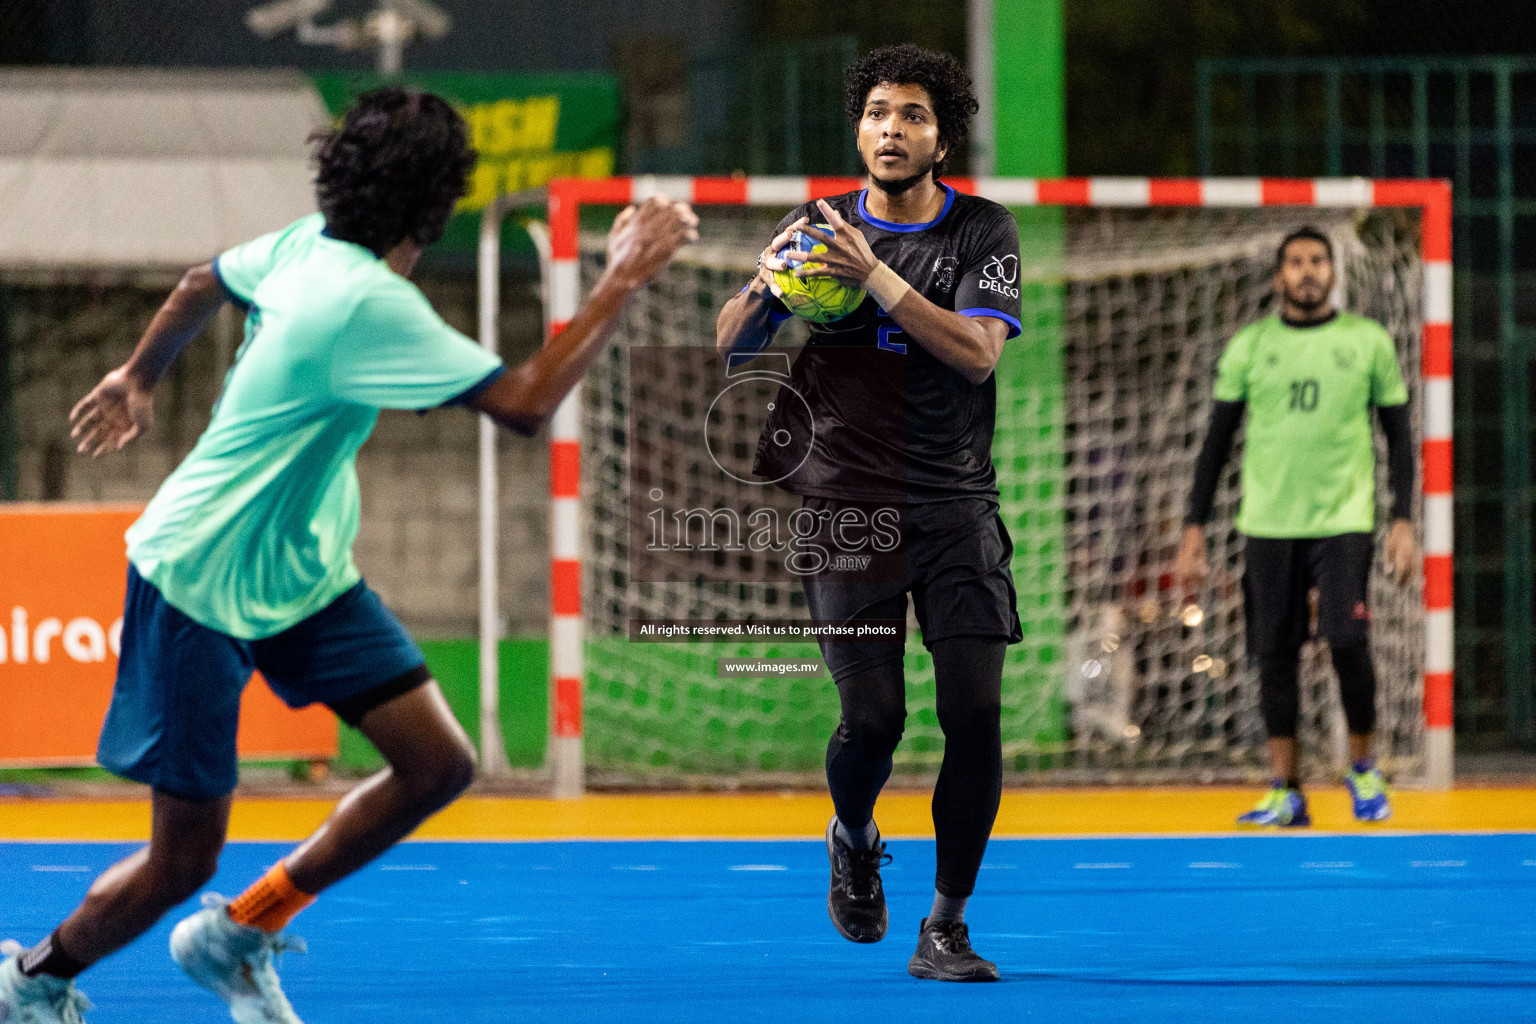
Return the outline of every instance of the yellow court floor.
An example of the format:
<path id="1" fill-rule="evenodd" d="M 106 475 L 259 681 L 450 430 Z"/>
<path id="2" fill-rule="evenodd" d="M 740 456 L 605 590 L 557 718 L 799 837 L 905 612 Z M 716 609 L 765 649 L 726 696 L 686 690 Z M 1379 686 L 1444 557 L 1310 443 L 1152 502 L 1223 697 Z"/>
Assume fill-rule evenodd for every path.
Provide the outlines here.
<path id="1" fill-rule="evenodd" d="M 433 840 L 501 840 L 751 838 L 815 837 L 822 833 L 832 809 L 826 794 L 796 793 L 593 795 L 570 801 L 482 796 L 463 799 L 424 824 L 415 838 Z M 998 837 L 1217 833 L 1233 831 L 1235 816 L 1255 804 L 1259 791 L 1239 788 L 1165 788 L 1161 789 L 1012 790 L 1004 794 L 994 834 Z M 1353 822 L 1345 792 L 1340 787 L 1309 789 L 1315 831 L 1407 832 L 1536 831 L 1536 789 L 1489 788 L 1394 793 L 1395 818 L 1380 826 Z M 149 802 L 142 800 L 98 801 L 0 798 L 0 840 L 145 840 L 149 833 Z M 324 819 L 335 800 L 262 798 L 236 800 L 231 823 L 231 839 L 289 841 L 302 839 Z M 928 793 L 894 790 L 883 795 L 876 812 L 883 834 L 893 838 L 932 836 Z"/>

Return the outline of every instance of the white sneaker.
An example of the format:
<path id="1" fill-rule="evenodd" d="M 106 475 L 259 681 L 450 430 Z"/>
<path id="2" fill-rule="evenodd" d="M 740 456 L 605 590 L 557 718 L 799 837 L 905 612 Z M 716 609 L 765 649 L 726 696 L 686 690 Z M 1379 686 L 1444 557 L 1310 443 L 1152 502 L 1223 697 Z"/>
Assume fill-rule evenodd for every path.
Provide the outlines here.
<path id="1" fill-rule="evenodd" d="M 236 923 L 229 917 L 226 899 L 210 892 L 202 897 L 203 909 L 178 923 L 171 934 L 170 947 L 174 960 L 194 981 L 218 995 L 229 1005 L 231 1017 L 239 1024 L 302 1024 L 282 990 L 273 964 L 274 956 L 290 950 L 302 952 L 307 948 L 301 939 L 291 939 Z"/>
<path id="2" fill-rule="evenodd" d="M 43 974 L 31 978 L 21 973 L 19 962 L 24 947 L 12 940 L 0 941 L 0 980 L 0 1024 L 84 1024 L 83 1013 L 91 1008 L 91 1003 L 75 988 L 74 981 Z"/>

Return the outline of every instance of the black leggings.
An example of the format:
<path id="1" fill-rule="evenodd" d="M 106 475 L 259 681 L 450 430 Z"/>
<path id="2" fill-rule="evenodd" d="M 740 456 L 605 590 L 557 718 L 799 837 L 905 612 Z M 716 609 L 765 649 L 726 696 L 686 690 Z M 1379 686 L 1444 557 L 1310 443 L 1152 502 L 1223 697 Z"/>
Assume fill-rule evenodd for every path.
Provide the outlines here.
<path id="1" fill-rule="evenodd" d="M 937 858 L 936 889 L 945 896 L 957 898 L 971 895 L 999 805 L 1002 780 L 1000 721 L 1001 672 L 1008 640 L 1001 638 L 959 637 L 935 641 L 930 648 L 934 663 L 938 718 L 945 737 L 944 755 L 932 802 Z M 877 797 L 892 771 L 892 755 L 903 733 L 905 714 L 905 681 L 900 657 L 849 674 L 837 682 L 843 716 L 829 743 L 826 762 L 829 786 L 838 817 L 850 830 L 858 830 L 870 821 Z"/>
<path id="2" fill-rule="evenodd" d="M 1260 687 L 1261 707 L 1268 737 L 1272 739 L 1292 738 L 1296 737 L 1299 713 L 1299 650 L 1260 658 Z M 1357 736 L 1369 735 L 1374 731 L 1376 680 L 1368 643 L 1331 647 L 1332 659 L 1339 682 L 1341 699 L 1349 732 Z"/>

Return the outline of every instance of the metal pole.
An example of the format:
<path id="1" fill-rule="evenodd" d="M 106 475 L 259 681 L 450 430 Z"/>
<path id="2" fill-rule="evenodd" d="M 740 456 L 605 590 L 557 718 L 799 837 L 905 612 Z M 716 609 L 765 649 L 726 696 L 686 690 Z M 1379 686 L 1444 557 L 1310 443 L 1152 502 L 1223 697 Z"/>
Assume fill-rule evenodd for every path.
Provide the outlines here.
<path id="1" fill-rule="evenodd" d="M 1243 114 L 1243 120 L 1240 126 L 1240 136 L 1242 160 L 1242 175 L 1255 175 L 1259 174 L 1258 155 L 1258 123 L 1260 115 L 1258 105 L 1256 80 L 1254 74 L 1246 74 L 1242 77 L 1240 86 Z"/>
<path id="2" fill-rule="evenodd" d="M 995 164 L 995 94 L 993 16 L 993 0 L 968 0 L 968 54 L 973 88 L 978 104 L 971 134 L 972 146 L 972 176 L 977 177 L 993 176 Z"/>
<path id="3" fill-rule="evenodd" d="M 1297 110 L 1297 83 L 1294 74 L 1283 74 L 1281 78 L 1281 171 L 1284 176 L 1291 177 L 1297 173 L 1298 141 Z"/>
<path id="4" fill-rule="evenodd" d="M 1375 178 L 1385 177 L 1386 124 L 1384 85 L 1382 75 L 1374 72 L 1369 78 L 1370 97 L 1369 112 L 1369 123 L 1371 158 L 1371 175 Z"/>
<path id="5" fill-rule="evenodd" d="M 1532 538 L 1530 519 L 1531 474 L 1528 357 L 1516 328 L 1516 297 L 1515 293 L 1511 70 L 1506 64 L 1495 71 L 1495 125 L 1497 158 L 1498 290 L 1501 401 L 1504 455 L 1503 466 L 1504 585 L 1505 689 L 1506 728 L 1514 741 L 1524 746 L 1536 739 L 1536 725 L 1533 721 L 1533 668 L 1531 626 L 1533 598 L 1531 576 Z"/>
<path id="6" fill-rule="evenodd" d="M 1341 69 L 1335 64 L 1329 67 L 1325 75 L 1326 137 L 1327 173 L 1331 176 L 1338 176 L 1343 174 L 1343 139 L 1341 101 Z"/>
<path id="7" fill-rule="evenodd" d="M 1455 566 L 1455 596 L 1467 613 L 1457 639 L 1455 683 L 1468 697 L 1479 692 L 1480 642 L 1475 633 L 1479 618 L 1479 576 L 1471 568 L 1490 545 L 1487 537 L 1479 536 L 1479 501 L 1468 487 L 1468 493 L 1455 503 L 1456 534 L 1459 551 Z M 1454 200 L 1453 210 L 1459 211 L 1469 195 L 1471 176 L 1471 128 L 1470 73 L 1464 65 L 1455 69 L 1453 142 L 1455 166 L 1453 178 Z M 1468 269 L 1454 276 L 1455 301 L 1461 350 L 1467 353 L 1476 353 L 1478 344 L 1471 316 L 1474 275 Z M 1475 399 L 1454 402 L 1455 432 L 1463 440 L 1459 452 L 1469 452 L 1479 411 Z M 1456 218 L 1453 234 L 1454 262 L 1458 267 L 1470 268 L 1472 230 L 1464 213 Z M 1464 711 L 1463 728 L 1466 735 L 1476 735 L 1480 730 L 1477 715 Z M 1476 480 L 1464 453 L 1459 473 L 1464 481 Z M 1463 363 L 1471 368 L 1478 355 L 1461 355 Z M 1469 698 L 1462 707 L 1470 709 L 1475 703 Z M 1488 641 L 1486 647 L 1493 648 L 1498 641 Z M 1464 395 L 1471 394 L 1463 383 Z"/>
<path id="8" fill-rule="evenodd" d="M 798 44 L 790 43 L 783 46 L 784 59 L 783 66 L 785 93 L 785 173 L 797 175 L 802 173 L 802 121 L 800 109 L 801 82 L 800 75 L 801 62 Z"/>
<path id="9" fill-rule="evenodd" d="M 582 613 L 581 390 L 578 386 L 563 398 L 550 423 L 550 554 L 551 590 L 550 627 L 551 735 L 546 759 L 552 770 L 552 796 L 557 799 L 579 799 L 585 788 L 583 737 L 584 621 Z M 550 231 L 549 259 L 540 261 L 545 272 L 547 337 L 553 337 L 570 323 L 579 310 L 581 291 L 576 197 L 551 187 L 548 203 Z"/>
<path id="10" fill-rule="evenodd" d="M 399 75 L 403 67 L 403 50 L 412 26 L 391 4 L 385 2 L 374 15 L 373 20 L 378 39 L 377 72 L 382 78 Z"/>
<path id="11" fill-rule="evenodd" d="M 1197 66 L 1197 171 L 1203 178 L 1213 175 L 1214 156 L 1213 119 L 1213 78 L 1214 68 L 1209 59 L 1201 59 Z"/>
<path id="12" fill-rule="evenodd" d="M 488 416 L 481 415 L 479 426 L 479 549 L 480 561 L 479 641 L 479 670 L 481 774 L 488 778 L 507 777 L 510 767 L 500 726 L 500 684 L 499 661 L 500 639 L 498 543 L 499 523 L 496 426 Z M 479 327 L 480 343 L 492 354 L 498 353 L 500 248 L 500 229 L 505 207 L 502 198 L 489 203 L 482 214 L 478 258 Z"/>
<path id="13" fill-rule="evenodd" d="M 1412 78 L 1413 92 L 1413 122 L 1415 161 L 1415 176 L 1421 178 L 1429 178 L 1429 112 L 1427 71 L 1422 67 L 1414 69 Z"/>

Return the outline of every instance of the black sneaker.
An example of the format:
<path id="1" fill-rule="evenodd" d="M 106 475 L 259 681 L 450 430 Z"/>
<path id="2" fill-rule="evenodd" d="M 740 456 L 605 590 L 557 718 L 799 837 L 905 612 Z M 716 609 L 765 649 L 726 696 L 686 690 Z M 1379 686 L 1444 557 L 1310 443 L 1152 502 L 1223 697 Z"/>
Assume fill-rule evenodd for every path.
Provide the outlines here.
<path id="1" fill-rule="evenodd" d="M 877 840 L 870 850 L 855 850 L 835 834 L 837 819 L 835 815 L 827 828 L 826 841 L 831 873 L 828 901 L 829 916 L 840 934 L 853 942 L 872 943 L 881 940 L 887 932 L 888 914 L 879 871 L 881 865 L 892 859 L 885 852 L 885 844 Z"/>
<path id="2" fill-rule="evenodd" d="M 920 937 L 917 949 L 908 964 L 909 974 L 920 979 L 969 982 L 998 981 L 999 975 L 996 965 L 975 953 L 969 942 L 967 925 L 962 921 L 939 921 L 930 926 L 925 917 L 920 926 Z"/>

